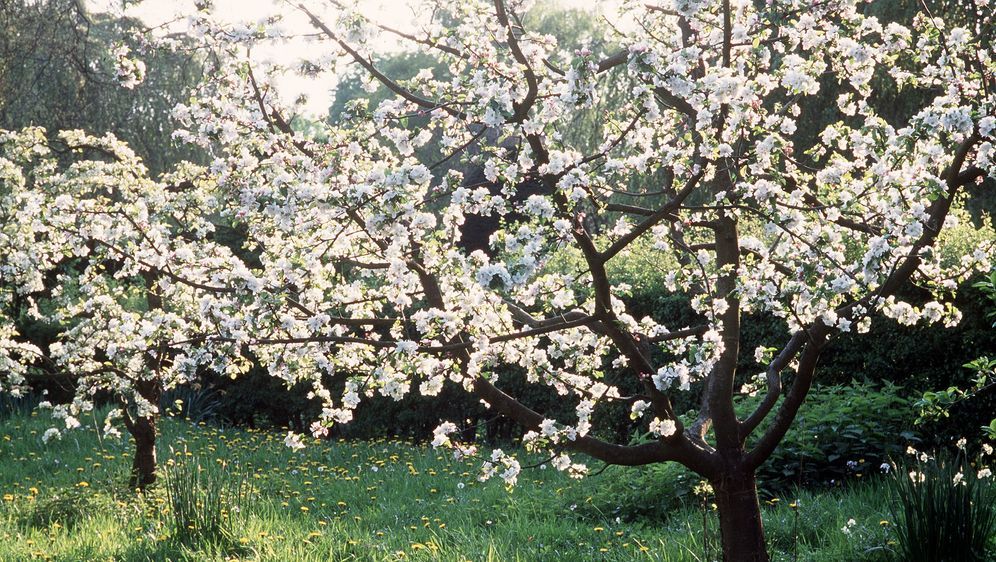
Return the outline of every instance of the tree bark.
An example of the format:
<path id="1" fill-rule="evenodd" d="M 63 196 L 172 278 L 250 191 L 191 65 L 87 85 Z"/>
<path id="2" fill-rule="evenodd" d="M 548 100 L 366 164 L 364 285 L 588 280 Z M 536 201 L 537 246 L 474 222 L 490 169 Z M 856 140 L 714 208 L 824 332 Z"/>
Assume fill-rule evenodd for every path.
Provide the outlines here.
<path id="1" fill-rule="evenodd" d="M 142 490 L 155 483 L 157 476 L 157 463 L 156 452 L 158 412 L 151 412 L 145 417 L 131 412 L 127 401 L 122 398 L 122 418 L 129 433 L 135 441 L 135 451 L 132 468 L 129 480 L 129 488 Z M 136 394 L 144 400 L 153 405 L 158 405 L 163 392 L 157 380 L 143 380 L 136 383 Z M 141 407 L 135 409 L 141 412 Z"/>
<path id="2" fill-rule="evenodd" d="M 712 482 L 718 510 L 724 562 L 768 562 L 769 558 L 767 551 L 754 473 L 726 473 Z"/>
<path id="3" fill-rule="evenodd" d="M 155 483 L 157 474 L 156 445 L 157 432 L 156 421 L 154 417 L 135 418 L 129 430 L 135 440 L 136 447 L 129 484 L 130 489 L 144 489 Z"/>
<path id="4" fill-rule="evenodd" d="M 148 413 L 147 417 L 137 414 L 131 420 L 126 402 L 123 406 L 126 427 L 135 440 L 136 449 L 128 488 L 143 490 L 155 483 L 157 466 L 156 449 L 158 412 Z M 156 347 L 155 353 L 147 352 L 145 358 L 148 368 L 155 376 L 151 378 L 145 378 L 135 382 L 135 390 L 139 397 L 153 406 L 158 407 L 163 392 L 160 379 L 161 370 L 168 351 L 164 341 L 160 341 Z M 164 307 L 161 296 L 156 290 L 161 272 L 154 270 L 143 271 L 143 276 L 146 286 L 146 297 L 149 310 L 160 310 Z M 140 413 L 143 408 L 136 408 Z"/>

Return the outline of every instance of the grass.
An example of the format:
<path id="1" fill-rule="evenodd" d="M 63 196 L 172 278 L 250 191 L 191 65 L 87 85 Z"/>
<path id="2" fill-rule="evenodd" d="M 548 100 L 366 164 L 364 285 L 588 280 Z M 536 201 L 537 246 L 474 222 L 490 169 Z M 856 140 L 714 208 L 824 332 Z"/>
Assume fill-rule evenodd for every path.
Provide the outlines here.
<path id="1" fill-rule="evenodd" d="M 49 419 L 16 414 L 0 423 L 0 560 L 185 561 L 224 560 L 320 561 L 357 560 L 491 561 L 598 560 L 698 561 L 718 558 L 718 523 L 706 500 L 677 492 L 674 483 L 693 479 L 671 466 L 640 470 L 613 467 L 583 480 L 573 480 L 552 469 L 523 471 L 518 487 L 508 491 L 500 481 L 478 482 L 476 461 L 455 461 L 441 451 L 397 441 L 314 442 L 298 453 L 283 446 L 281 434 L 212 427 L 165 419 L 159 453 L 166 481 L 143 496 L 125 489 L 132 445 L 126 440 L 102 440 L 94 427 L 69 433 L 60 441 L 41 442 Z M 774 560 L 892 560 L 886 489 L 874 482 L 857 484 L 847 489 L 764 502 L 765 525 Z M 221 512 L 225 531 L 194 540 L 176 528 L 167 483 L 189 472 L 195 458 L 210 478 L 229 477 L 237 488 L 245 480 L 251 489 L 234 507 L 211 497 L 194 500 Z M 631 509 L 640 501 L 654 509 Z"/>

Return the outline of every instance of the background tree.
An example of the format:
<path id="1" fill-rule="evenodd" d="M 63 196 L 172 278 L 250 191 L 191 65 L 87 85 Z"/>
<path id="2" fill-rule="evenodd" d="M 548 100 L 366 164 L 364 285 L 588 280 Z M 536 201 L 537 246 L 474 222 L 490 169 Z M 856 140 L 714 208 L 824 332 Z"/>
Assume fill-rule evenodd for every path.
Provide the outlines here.
<path id="1" fill-rule="evenodd" d="M 50 131 L 81 129 L 99 136 L 109 132 L 126 142 L 143 160 L 154 178 L 179 161 L 200 161 L 202 152 L 199 148 L 174 141 L 170 112 L 177 103 L 185 102 L 202 75 L 198 53 L 193 42 L 181 35 L 170 36 L 170 48 L 149 49 L 146 39 L 147 26 L 138 20 L 91 12 L 83 0 L 1 0 L 0 5 L 0 128 L 16 129 L 28 126 L 41 126 Z M 144 69 L 141 82 L 123 88 L 117 67 L 120 56 L 140 61 Z"/>

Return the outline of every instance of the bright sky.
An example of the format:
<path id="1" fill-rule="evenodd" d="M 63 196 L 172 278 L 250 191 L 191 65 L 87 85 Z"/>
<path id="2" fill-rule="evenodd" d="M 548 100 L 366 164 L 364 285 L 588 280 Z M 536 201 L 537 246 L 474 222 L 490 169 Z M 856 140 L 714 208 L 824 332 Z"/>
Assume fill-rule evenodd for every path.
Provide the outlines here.
<path id="1" fill-rule="evenodd" d="M 255 22 L 275 14 L 284 14 L 282 28 L 290 34 L 310 34 L 316 32 L 305 16 L 286 0 L 214 0 L 214 13 L 223 21 L 234 23 Z M 331 73 L 313 78 L 305 78 L 288 73 L 277 84 L 284 99 L 290 101 L 304 93 L 308 98 L 305 111 L 318 115 L 324 115 L 330 104 L 337 77 Z M 125 15 L 138 18 L 153 28 L 179 18 L 179 22 L 169 27 L 169 31 L 182 31 L 186 29 L 185 15 L 195 13 L 194 0 L 144 0 L 130 4 L 124 11 Z M 359 0 L 358 4 L 363 12 L 374 21 L 404 31 L 416 31 L 419 21 L 409 0 Z M 254 57 L 261 62 L 270 62 L 292 67 L 301 60 L 316 57 L 316 44 L 302 39 L 260 46 Z M 579 7 L 604 14 L 619 0 L 557 0 L 558 4 L 567 7 Z M 85 0 L 92 10 L 120 13 L 121 0 Z M 331 23 L 335 20 L 331 9 L 322 9 L 323 3 L 307 2 L 308 7 Z M 399 45 L 387 34 L 381 34 L 379 50 L 399 49 Z"/>

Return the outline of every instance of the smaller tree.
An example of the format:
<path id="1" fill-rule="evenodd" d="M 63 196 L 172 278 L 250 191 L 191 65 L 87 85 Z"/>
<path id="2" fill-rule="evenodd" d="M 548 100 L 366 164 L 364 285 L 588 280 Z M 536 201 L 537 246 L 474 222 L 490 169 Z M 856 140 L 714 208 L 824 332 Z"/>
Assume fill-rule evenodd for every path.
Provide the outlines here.
<path id="1" fill-rule="evenodd" d="M 204 332 L 196 321 L 201 318 L 200 301 L 193 289 L 218 290 L 211 278 L 212 262 L 230 269 L 234 258 L 228 248 L 209 241 L 215 226 L 201 212 L 211 204 L 202 169 L 185 165 L 159 182 L 150 180 L 140 158 L 112 136 L 92 137 L 77 131 L 64 131 L 54 139 L 47 138 L 43 129 L 31 128 L 18 132 L 0 131 L 0 161 L 3 165 L 4 209 L 7 214 L 1 240 L 8 251 L 4 261 L 5 285 L 27 300 L 34 295 L 46 301 L 44 308 L 31 301 L 30 310 L 35 316 L 63 327 L 59 340 L 47 349 L 48 365 L 75 380 L 75 397 L 70 404 L 48 405 L 61 426 L 45 432 L 45 441 L 79 425 L 78 416 L 93 409 L 96 401 L 110 396 L 116 405 L 106 420 L 105 431 L 117 432 L 111 421 L 119 416 L 137 446 L 129 486 L 143 488 L 156 480 L 156 425 L 163 391 L 194 379 L 205 360 L 183 340 L 191 334 Z M 6 391 L 23 391 L 25 366 L 33 358 L 21 357 L 5 375 Z M 4 349 L 42 353 L 25 344 L 8 342 Z M 41 279 L 48 273 L 56 282 L 46 288 Z"/>

